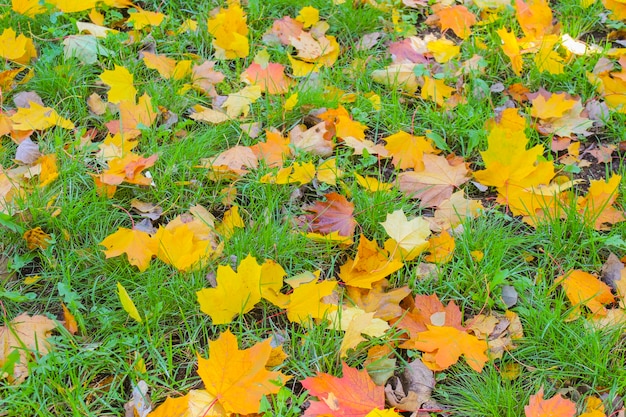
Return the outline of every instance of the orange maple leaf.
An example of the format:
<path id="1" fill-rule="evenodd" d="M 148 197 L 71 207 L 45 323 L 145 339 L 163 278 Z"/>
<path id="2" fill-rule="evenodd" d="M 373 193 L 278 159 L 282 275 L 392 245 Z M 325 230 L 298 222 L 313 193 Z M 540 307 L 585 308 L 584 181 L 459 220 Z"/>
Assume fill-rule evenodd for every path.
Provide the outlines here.
<path id="1" fill-rule="evenodd" d="M 123 133 L 125 140 L 135 138 L 141 134 L 141 127 L 145 128 L 151 126 L 156 119 L 158 114 L 152 107 L 151 97 L 145 94 L 135 103 L 134 100 L 124 100 L 119 103 L 119 115 L 120 119 L 111 121 L 105 124 L 111 134 Z"/>
<path id="2" fill-rule="evenodd" d="M 440 263 L 446 263 L 450 261 L 452 257 L 452 254 L 455 248 L 455 243 L 454 239 L 447 231 L 443 231 L 440 235 L 431 237 L 429 241 L 429 248 L 426 250 L 431 253 L 425 257 L 425 262 Z"/>
<path id="3" fill-rule="evenodd" d="M 339 378 L 325 373 L 319 373 L 314 377 L 308 377 L 302 381 L 302 385 L 309 390 L 311 395 L 315 396 L 320 400 L 311 402 L 309 408 L 305 411 L 304 416 L 309 416 L 360 417 L 364 417 L 374 409 L 384 409 L 385 401 L 384 388 L 375 384 L 366 370 L 359 371 L 342 363 L 343 377 Z"/>
<path id="4" fill-rule="evenodd" d="M 106 237 L 100 244 L 108 248 L 104 252 L 107 258 L 119 256 L 126 253 L 130 264 L 138 267 L 141 272 L 145 271 L 148 267 L 152 256 L 156 255 L 158 247 L 158 243 L 147 233 L 142 231 L 123 228 L 119 228 L 116 232 Z"/>
<path id="5" fill-rule="evenodd" d="M 326 234 L 338 231 L 341 236 L 352 237 L 357 224 L 353 216 L 354 205 L 341 195 L 333 192 L 325 195 L 326 201 L 322 202 L 318 201 L 312 206 L 305 209 L 310 212 L 305 217 L 310 231 Z"/>
<path id="6" fill-rule="evenodd" d="M 266 133 L 266 142 L 260 142 L 250 147 L 250 148 L 259 160 L 264 160 L 268 167 L 282 167 L 284 158 L 291 154 L 291 149 L 289 146 L 290 141 L 289 138 L 284 138 L 279 132 L 273 132 L 268 130 Z"/>
<path id="7" fill-rule="evenodd" d="M 440 371 L 448 368 L 458 362 L 459 358 L 463 355 L 468 365 L 478 372 L 481 372 L 488 359 L 485 353 L 488 349 L 487 342 L 454 327 L 446 326 L 433 326 L 427 325 L 427 331 L 419 333 L 416 341 L 412 345 L 417 349 L 428 353 L 423 356 L 423 363 L 433 370 Z"/>
<path id="8" fill-rule="evenodd" d="M 260 412 L 260 401 L 264 395 L 276 394 L 289 378 L 280 372 L 274 371 L 269 371 L 265 368 L 271 354 L 272 349 L 269 339 L 256 344 L 248 349 L 239 350 L 237 339 L 228 329 L 217 340 L 209 342 L 209 359 L 198 357 L 198 374 L 204 383 L 206 391 L 215 397 L 220 405 L 229 413 L 248 414 Z"/>
<path id="9" fill-rule="evenodd" d="M 524 407 L 525 417 L 574 417 L 576 413 L 576 405 L 571 401 L 564 398 L 559 394 L 556 395 L 548 400 L 543 399 L 544 392 L 542 386 L 537 394 L 530 396 L 529 405 Z"/>
<path id="10" fill-rule="evenodd" d="M 466 39 L 471 33 L 471 26 L 476 23 L 476 17 L 465 6 L 459 5 L 442 8 L 435 13 L 439 18 L 439 22 L 442 32 L 444 32 L 448 29 L 451 29 L 460 39 Z"/>
<path id="11" fill-rule="evenodd" d="M 109 161 L 109 168 L 100 174 L 99 179 L 103 184 L 114 185 L 118 185 L 124 182 L 141 185 L 150 185 L 152 180 L 141 174 L 141 171 L 154 165 L 158 157 L 157 153 L 147 158 L 141 156 L 133 153 L 128 153 L 122 158 L 115 158 Z"/>
<path id="12" fill-rule="evenodd" d="M 522 0 L 515 0 L 516 17 L 526 37 L 531 41 L 541 39 L 544 35 L 552 30 L 552 12 L 546 0 L 531 0 L 527 3 Z"/>
<path id="13" fill-rule="evenodd" d="M 603 304 L 614 302 L 615 298 L 611 292 L 610 287 L 596 277 L 588 273 L 581 270 L 572 270 L 557 278 L 556 282 L 562 286 L 568 298 L 577 311 L 582 304 L 589 308 L 594 315 L 601 316 L 605 316 L 607 311 Z"/>

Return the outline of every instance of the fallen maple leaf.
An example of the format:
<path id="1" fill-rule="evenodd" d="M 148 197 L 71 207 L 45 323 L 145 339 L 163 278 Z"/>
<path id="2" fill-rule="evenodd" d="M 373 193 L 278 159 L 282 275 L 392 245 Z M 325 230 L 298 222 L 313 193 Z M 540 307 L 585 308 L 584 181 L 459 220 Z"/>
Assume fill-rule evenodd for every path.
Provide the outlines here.
<path id="1" fill-rule="evenodd" d="M 581 270 L 572 270 L 561 276 L 559 276 L 555 282 L 562 286 L 568 298 L 578 312 L 581 305 L 588 307 L 594 316 L 604 316 L 608 313 L 603 305 L 614 302 L 615 298 L 611 292 L 610 287 L 596 277 L 588 273 Z"/>
<path id="2" fill-rule="evenodd" d="M 134 104 L 137 91 L 133 84 L 133 75 L 125 67 L 116 65 L 114 70 L 106 70 L 100 75 L 100 79 L 111 88 L 108 93 L 108 101 L 111 103 L 118 103 L 126 99 Z"/>
<path id="3" fill-rule="evenodd" d="M 522 0 L 515 0 L 516 17 L 525 35 L 530 41 L 540 40 L 544 35 L 552 30 L 552 12 L 547 1 L 545 0 L 531 0 L 527 3 Z"/>
<path id="4" fill-rule="evenodd" d="M 396 168 L 403 170 L 410 169 L 421 172 L 424 168 L 423 157 L 425 153 L 437 153 L 439 152 L 432 144 L 430 140 L 422 136 L 415 136 L 401 131 L 385 138 L 386 143 L 385 148 L 389 153 L 392 158 L 392 162 Z"/>
<path id="5" fill-rule="evenodd" d="M 370 241 L 361 233 L 356 256 L 353 260 L 349 258 L 340 268 L 339 277 L 346 285 L 362 288 L 371 288 L 374 282 L 379 281 L 403 267 L 403 263 L 397 260 L 390 258 L 385 249 L 381 249 L 375 240 Z"/>
<path id="6" fill-rule="evenodd" d="M 239 4 L 234 2 L 229 4 L 228 9 L 220 8 L 219 12 L 208 19 L 207 24 L 208 32 L 215 37 L 212 43 L 216 50 L 215 55 L 217 59 L 230 59 L 243 58 L 249 55 L 248 29 L 246 16 L 243 10 Z"/>
<path id="7" fill-rule="evenodd" d="M 201 268 L 212 255 L 212 249 L 210 240 L 199 239 L 191 228 L 186 224 L 182 224 L 176 227 L 164 227 L 160 226 L 153 238 L 157 242 L 158 248 L 156 254 L 159 259 L 181 271 L 185 272 Z"/>
<path id="8" fill-rule="evenodd" d="M 0 369 L 8 370 L 9 374 L 0 375 L 0 380 L 6 378 L 10 383 L 17 384 L 23 382 L 29 373 L 28 363 L 33 355 L 41 357 L 47 354 L 51 348 L 51 344 L 48 340 L 52 331 L 58 326 L 55 322 L 45 316 L 40 315 L 30 316 L 26 313 L 21 313 L 5 326 L 0 327 Z"/>
<path id="9" fill-rule="evenodd" d="M 217 286 L 213 288 L 204 288 L 196 292 L 201 311 L 210 316 L 214 325 L 230 323 L 234 317 L 247 313 L 254 308 L 268 290 L 278 294 L 283 284 L 283 278 L 286 274 L 280 266 L 270 261 L 265 261 L 264 265 L 259 265 L 254 257 L 248 255 L 239 265 L 236 272 L 228 265 L 222 265 L 218 266 L 216 277 Z M 274 268 L 275 264 L 279 268 Z"/>
<path id="10" fill-rule="evenodd" d="M 540 185 L 547 185 L 554 176 L 554 164 L 550 161 L 542 161 L 542 157 L 544 149 L 543 145 L 537 145 L 530 149 L 526 149 L 528 139 L 523 130 L 511 130 L 497 124 L 489 133 L 487 150 L 481 152 L 486 169 L 474 172 L 474 176 L 481 184 L 497 187 L 500 194 L 507 198 L 510 188 L 528 188 Z"/>
<path id="11" fill-rule="evenodd" d="M 309 282 L 303 283 L 295 287 L 293 291 L 290 295 L 288 301 L 284 306 L 287 312 L 287 317 L 291 322 L 300 323 L 307 323 L 312 319 L 321 319 L 327 317 L 328 314 L 336 310 L 337 306 L 323 301 L 324 298 L 332 294 L 337 285 L 337 281 L 324 281 L 318 282 L 316 278 Z"/>
<path id="12" fill-rule="evenodd" d="M 462 325 L 462 314 L 459 308 L 454 301 L 450 301 L 445 308 L 436 294 L 427 295 L 423 294 L 417 294 L 410 304 L 404 315 L 399 320 L 395 321 L 394 325 L 401 329 L 408 331 L 408 339 L 399 346 L 404 349 L 415 349 L 414 344 L 417 340 L 419 333 L 426 331 L 428 325 L 439 326 L 448 326 L 453 327 L 461 331 L 466 330 Z"/>
<path id="13" fill-rule="evenodd" d="M 577 201 L 577 209 L 587 224 L 592 224 L 595 229 L 600 230 L 607 229 L 606 224 L 612 224 L 626 220 L 626 213 L 612 206 L 617 198 L 618 190 L 621 179 L 621 175 L 613 175 L 606 180 L 591 180 L 587 195 L 579 197 Z"/>
<path id="14" fill-rule="evenodd" d="M 0 36 L 0 57 L 22 64 L 27 65 L 32 59 L 37 57 L 37 53 L 33 41 L 22 34 L 16 36 L 16 32 L 11 28 L 5 28 Z"/>
<path id="15" fill-rule="evenodd" d="M 404 310 L 400 307 L 399 303 L 412 292 L 407 286 L 388 290 L 389 282 L 386 280 L 382 280 L 373 284 L 371 289 L 365 289 L 347 286 L 347 295 L 350 300 L 366 312 L 374 312 L 374 317 L 386 320 L 390 320 L 404 314 Z"/>
<path id="16" fill-rule="evenodd" d="M 136 11 L 134 13 L 130 13 L 127 23 L 131 23 L 134 29 L 139 30 L 143 29 L 147 26 L 160 26 L 166 16 L 162 13 L 149 11 L 136 7 Z"/>
<path id="17" fill-rule="evenodd" d="M 544 392 L 542 386 L 539 391 L 530 397 L 528 405 L 524 407 L 525 417 L 574 417 L 576 413 L 576 405 L 571 401 L 563 398 L 559 393 L 548 400 L 543 399 Z"/>
<path id="18" fill-rule="evenodd" d="M 107 248 L 104 252 L 107 259 L 113 257 L 119 256 L 126 253 L 129 263 L 138 267 L 141 272 L 145 271 L 148 267 L 151 259 L 157 253 L 158 247 L 158 242 L 151 237 L 148 233 L 137 230 L 133 230 L 124 228 L 119 228 L 116 232 L 106 237 L 100 244 Z"/>
<path id="19" fill-rule="evenodd" d="M 420 199 L 420 207 L 436 207 L 444 201 L 450 198 L 454 190 L 469 180 L 469 172 L 464 162 L 457 165 L 451 165 L 445 157 L 440 155 L 424 154 L 422 158 L 424 169 L 419 171 L 402 172 L 398 177 L 398 181 L 400 190 L 412 197 Z"/>
<path id="20" fill-rule="evenodd" d="M 343 377 L 339 378 L 325 373 L 319 373 L 314 377 L 308 377 L 301 382 L 304 387 L 309 390 L 310 394 L 318 398 L 318 401 L 312 401 L 303 416 L 310 416 L 357 417 L 364 417 L 374 409 L 383 409 L 385 401 L 384 390 L 383 386 L 376 386 L 365 369 L 361 371 L 342 363 Z"/>
<path id="21" fill-rule="evenodd" d="M 285 94 L 293 84 L 293 81 L 285 76 L 284 71 L 285 67 L 283 65 L 276 63 L 267 63 L 266 67 L 257 63 L 252 63 L 241 75 L 242 82 L 243 81 L 253 85 L 258 85 L 261 89 L 262 92 L 266 92 L 269 94 Z"/>
<path id="22" fill-rule="evenodd" d="M 239 350 L 237 339 L 228 329 L 215 341 L 209 341 L 209 359 L 198 358 L 198 374 L 204 383 L 206 391 L 215 397 L 218 403 L 229 413 L 250 414 L 260 412 L 260 403 L 263 395 L 276 394 L 289 378 L 280 372 L 266 370 L 265 366 L 270 358 L 272 349 L 269 339 L 244 350 Z"/>
<path id="23" fill-rule="evenodd" d="M 476 17 L 464 6 L 460 5 L 456 5 L 451 7 L 444 7 L 440 9 L 435 13 L 439 18 L 439 24 L 443 33 L 448 29 L 451 29 L 460 39 L 466 39 L 471 33 L 471 28 L 476 22 Z"/>
<path id="24" fill-rule="evenodd" d="M 357 347 L 359 343 L 366 340 L 362 335 L 367 335 L 371 337 L 381 337 L 390 327 L 387 322 L 379 318 L 374 318 L 375 312 L 366 312 L 358 307 L 348 307 L 343 309 L 340 314 L 337 310 L 329 314 L 328 318 L 331 322 L 331 327 L 337 330 L 346 331 L 340 347 L 340 357 L 345 357 L 348 350 Z"/>
<path id="25" fill-rule="evenodd" d="M 428 247 L 428 238 L 431 233 L 428 221 L 420 216 L 416 217 L 409 222 L 403 210 L 400 209 L 388 214 L 386 220 L 381 224 L 389 236 L 394 240 L 398 247 L 407 253 L 414 256 L 420 253 Z"/>
<path id="26" fill-rule="evenodd" d="M 325 157 L 332 155 L 334 146 L 332 139 L 335 133 L 333 125 L 323 121 L 308 129 L 303 125 L 296 125 L 289 133 L 290 143 L 297 152 L 302 151 Z"/>
<path id="27" fill-rule="evenodd" d="M 427 331 L 418 333 L 417 338 L 413 343 L 413 347 L 427 353 L 422 358 L 426 366 L 433 370 L 438 371 L 445 370 L 457 362 L 462 354 L 468 365 L 477 372 L 481 372 L 488 358 L 484 353 L 488 350 L 488 346 L 486 342 L 454 327 L 446 326 L 435 326 L 427 325 Z"/>
<path id="28" fill-rule="evenodd" d="M 45 107 L 33 101 L 29 101 L 29 108 L 20 107 L 17 112 L 10 117 L 12 125 L 12 129 L 18 131 L 44 130 L 54 126 L 58 126 L 67 129 L 74 129 L 75 125 L 69 120 L 62 117 L 53 109 L 49 107 Z"/>
<path id="29" fill-rule="evenodd" d="M 437 264 L 450 262 L 455 247 L 455 239 L 445 230 L 438 236 L 430 237 L 428 251 L 431 253 L 424 258 L 426 262 L 437 263 Z"/>
<path id="30" fill-rule="evenodd" d="M 353 216 L 354 209 L 354 205 L 341 195 L 333 192 L 325 195 L 326 201 L 322 202 L 318 201 L 312 206 L 307 207 L 305 210 L 311 213 L 305 215 L 309 231 L 318 232 L 326 234 L 337 232 L 342 236 L 349 237 L 353 236 L 357 224 Z"/>

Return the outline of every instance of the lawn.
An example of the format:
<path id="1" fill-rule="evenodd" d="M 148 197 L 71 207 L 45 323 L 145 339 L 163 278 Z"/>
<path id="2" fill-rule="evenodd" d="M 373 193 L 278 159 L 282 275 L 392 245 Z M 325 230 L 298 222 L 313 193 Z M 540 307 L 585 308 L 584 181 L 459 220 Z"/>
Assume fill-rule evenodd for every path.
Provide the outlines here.
<path id="1" fill-rule="evenodd" d="M 472 1 L 378 0 L 239 1 L 13 0 L 0 6 L 0 312 L 0 416 L 377 416 L 612 417 L 625 415 L 626 373 L 626 205 L 623 155 L 626 151 L 626 4 L 621 0 L 476 0 Z"/>

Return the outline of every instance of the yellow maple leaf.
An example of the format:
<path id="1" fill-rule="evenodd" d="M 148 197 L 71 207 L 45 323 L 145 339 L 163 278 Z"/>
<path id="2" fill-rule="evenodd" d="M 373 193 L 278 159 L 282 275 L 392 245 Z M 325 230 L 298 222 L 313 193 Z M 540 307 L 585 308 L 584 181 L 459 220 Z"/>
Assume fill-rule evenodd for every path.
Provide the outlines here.
<path id="1" fill-rule="evenodd" d="M 618 190 L 621 180 L 621 175 L 614 175 L 606 180 L 591 180 L 587 195 L 579 197 L 577 201 L 577 208 L 586 223 L 593 224 L 594 229 L 601 230 L 606 229 L 605 224 L 612 224 L 626 220 L 626 215 L 623 210 L 619 210 L 613 206 L 618 194 Z"/>
<path id="2" fill-rule="evenodd" d="M 395 241 L 397 245 L 405 251 L 413 255 L 417 255 L 427 248 L 429 244 L 427 240 L 431 233 L 428 221 L 420 216 L 416 217 L 409 221 L 402 208 L 391 213 L 387 214 L 386 220 L 381 224 L 389 236 Z"/>
<path id="3" fill-rule="evenodd" d="M 114 70 L 105 70 L 99 77 L 104 83 L 110 87 L 108 94 L 108 101 L 112 103 L 118 103 L 126 99 L 134 104 L 137 92 L 133 84 L 133 75 L 125 67 L 116 65 Z"/>
<path id="4" fill-rule="evenodd" d="M 62 117 L 53 109 L 49 107 L 45 107 L 31 101 L 29 103 L 30 107 L 28 108 L 20 107 L 16 113 L 10 118 L 12 123 L 13 130 L 23 131 L 36 130 L 44 130 L 54 126 L 58 126 L 67 129 L 72 129 L 76 126 L 71 121 Z"/>
<path id="5" fill-rule="evenodd" d="M 534 57 L 534 61 L 539 71 L 546 71 L 552 74 L 563 74 L 565 65 L 562 58 L 555 49 L 560 40 L 559 35 L 547 35 L 542 38 L 540 46 Z"/>
<path id="6" fill-rule="evenodd" d="M 39 0 L 12 0 L 12 10 L 20 14 L 24 15 L 28 17 L 33 17 L 46 11 L 45 7 L 42 6 L 39 2 Z"/>
<path id="7" fill-rule="evenodd" d="M 269 173 L 260 178 L 261 183 L 287 184 L 296 183 L 300 185 L 306 184 L 312 181 L 315 176 L 316 170 L 312 162 L 298 163 L 300 162 L 294 162 L 291 166 L 282 168 L 277 173 Z"/>
<path id="8" fill-rule="evenodd" d="M 388 191 L 393 188 L 393 184 L 382 182 L 377 179 L 378 178 L 368 176 L 364 177 L 357 173 L 353 173 L 356 179 L 358 184 L 367 190 L 371 192 Z"/>
<path id="9" fill-rule="evenodd" d="M 217 227 L 216 231 L 226 240 L 230 239 L 234 233 L 237 228 L 241 229 L 245 227 L 243 220 L 239 214 L 239 206 L 235 205 L 224 213 L 223 219 L 219 226 Z"/>
<path id="10" fill-rule="evenodd" d="M 298 15 L 295 20 L 301 22 L 304 28 L 308 28 L 316 24 L 319 20 L 319 10 L 311 6 L 306 6 L 301 9 Z"/>
<path id="11" fill-rule="evenodd" d="M 118 296 L 122 305 L 123 309 L 128 313 L 130 317 L 140 323 L 143 321 L 132 299 L 129 295 L 125 288 L 124 288 L 120 282 L 117 283 Z"/>
<path id="12" fill-rule="evenodd" d="M 259 265 L 254 257 L 248 255 L 239 265 L 236 272 L 229 266 L 219 265 L 216 278 L 217 284 L 216 288 L 204 288 L 196 292 L 201 311 L 211 317 L 213 324 L 226 324 L 231 322 L 236 316 L 250 312 L 268 291 L 270 300 L 275 299 L 274 295 L 280 290 L 285 273 L 281 266 L 271 261 L 266 261 L 263 265 Z"/>
<path id="13" fill-rule="evenodd" d="M 289 296 L 289 300 L 286 306 L 287 317 L 289 321 L 297 323 L 307 323 L 311 319 L 322 319 L 338 307 L 334 304 L 330 304 L 322 301 L 323 298 L 332 294 L 337 285 L 337 281 L 324 281 L 318 282 L 316 278 L 308 282 L 297 286 Z"/>
<path id="14" fill-rule="evenodd" d="M 447 231 L 443 231 L 439 236 L 433 236 L 429 241 L 428 251 L 431 253 L 425 257 L 425 262 L 438 263 L 446 263 L 450 261 L 452 257 L 452 254 L 455 248 L 455 243 L 454 239 Z"/>
<path id="15" fill-rule="evenodd" d="M 488 349 L 487 342 L 454 327 L 448 326 L 435 326 L 427 325 L 428 330 L 417 334 L 417 340 L 413 342 L 413 347 L 426 353 L 422 359 L 425 365 L 431 369 L 437 371 L 445 370 L 454 364 L 458 362 L 459 358 L 463 355 L 468 365 L 478 372 L 481 372 L 488 359 L 485 353 Z"/>
<path id="16" fill-rule="evenodd" d="M 52 4 L 59 10 L 65 13 L 71 13 L 94 9 L 98 0 L 46 0 L 46 3 Z"/>
<path id="17" fill-rule="evenodd" d="M 510 187 L 528 188 L 548 183 L 555 176 L 553 162 L 541 160 L 545 148 L 541 145 L 537 145 L 530 149 L 526 149 L 528 139 L 523 130 L 512 130 L 496 125 L 489 133 L 487 150 L 481 152 L 486 169 L 474 172 L 475 178 L 484 185 L 497 187 L 499 192 L 506 197 Z"/>
<path id="18" fill-rule="evenodd" d="M 403 267 L 403 263 L 397 260 L 390 258 L 386 250 L 380 248 L 375 240 L 370 241 L 365 236 L 361 234 L 357 253 L 354 259 L 349 259 L 340 267 L 339 278 L 348 285 L 361 288 L 371 288 L 373 282 L 379 281 Z"/>
<path id="19" fill-rule="evenodd" d="M 430 51 L 437 62 L 441 63 L 445 63 L 449 61 L 460 53 L 460 47 L 453 42 L 445 38 L 442 38 L 437 40 L 428 42 L 426 48 Z"/>
<path id="20" fill-rule="evenodd" d="M 390 136 L 383 138 L 386 143 L 385 148 L 389 153 L 392 158 L 392 162 L 396 168 L 404 170 L 413 168 L 416 171 L 421 171 L 424 169 L 423 158 L 423 153 L 440 153 L 433 146 L 430 140 L 422 136 L 415 136 L 405 132 L 401 131 Z"/>
<path id="21" fill-rule="evenodd" d="M 185 272 L 198 269 L 209 259 L 212 252 L 211 244 L 210 240 L 198 239 L 194 231 L 185 224 L 181 224 L 176 227 L 160 227 L 154 237 L 158 245 L 156 254 L 159 259 L 181 271 Z"/>
<path id="22" fill-rule="evenodd" d="M 428 76 L 424 76 L 424 84 L 421 90 L 421 97 L 424 99 L 430 99 L 435 102 L 441 107 L 444 103 L 445 99 L 449 98 L 455 90 L 455 89 L 446 85 L 443 79 L 435 79 Z"/>
<path id="23" fill-rule="evenodd" d="M 123 228 L 119 228 L 116 232 L 108 236 L 99 243 L 107 248 L 104 252 L 107 258 L 116 257 L 126 253 L 129 263 L 138 267 L 141 272 L 145 271 L 148 267 L 151 259 L 157 253 L 158 245 L 157 241 L 152 238 L 148 233 L 142 231 Z"/>
<path id="24" fill-rule="evenodd" d="M 127 21 L 128 23 L 132 23 L 135 30 L 140 30 L 147 26 L 158 26 L 161 24 L 165 17 L 164 13 L 148 11 L 138 8 L 137 7 L 138 11 L 134 13 L 131 13 Z"/>
<path id="25" fill-rule="evenodd" d="M 250 105 L 260 98 L 262 91 L 260 86 L 255 85 L 245 87 L 236 93 L 230 93 L 222 106 L 226 111 L 227 116 L 231 118 L 239 117 L 241 114 L 243 117 L 247 116 L 250 109 Z"/>
<path id="26" fill-rule="evenodd" d="M 349 307 L 342 309 L 340 315 L 338 311 L 334 311 L 327 316 L 331 322 L 331 327 L 337 330 L 346 331 L 340 347 L 340 357 L 345 357 L 348 350 L 354 348 L 361 342 L 366 340 L 362 335 L 367 335 L 371 337 L 381 337 L 390 327 L 387 322 L 379 318 L 374 318 L 375 312 L 366 312 L 358 307 Z"/>

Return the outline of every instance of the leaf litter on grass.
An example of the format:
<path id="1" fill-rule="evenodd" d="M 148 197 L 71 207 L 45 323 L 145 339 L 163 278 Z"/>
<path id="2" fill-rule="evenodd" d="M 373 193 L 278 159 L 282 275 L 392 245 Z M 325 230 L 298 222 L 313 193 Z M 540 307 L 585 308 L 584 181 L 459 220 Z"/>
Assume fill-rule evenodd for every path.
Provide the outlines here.
<path id="1" fill-rule="evenodd" d="M 0 115 L 0 132 L 4 138 L 0 171 L 0 210 L 10 218 L 28 211 L 28 202 L 47 197 L 44 214 L 74 175 L 90 176 L 93 195 L 130 217 L 130 228 L 108 222 L 98 227 L 99 248 L 86 251 L 94 264 L 122 268 L 124 261 L 104 261 L 96 255 L 100 249 L 106 259 L 125 255 L 140 288 L 153 269 L 172 267 L 169 279 L 216 271 L 210 286 L 195 285 L 182 317 L 207 314 L 209 360 L 197 353 L 198 373 L 205 387 L 166 399 L 153 393 L 154 411 L 142 401 L 150 386 L 134 393 L 129 408 L 147 415 L 222 415 L 272 413 L 288 379 L 309 392 L 309 407 L 284 412 L 288 415 L 365 416 L 454 412 L 455 404 L 422 409 L 440 389 L 444 399 L 447 384 L 454 384 L 460 359 L 476 374 L 517 359 L 511 352 L 522 342 L 528 292 L 516 303 L 476 304 L 476 294 L 444 290 L 443 280 L 462 286 L 457 269 L 466 255 L 462 232 L 477 217 L 512 215 L 531 226 L 527 233 L 554 222 L 576 221 L 601 238 L 625 221 L 618 173 L 589 182 L 585 192 L 571 176 L 590 165 L 580 152 L 592 154 L 600 164 L 612 163 L 618 143 L 596 148 L 588 137 L 608 134 L 608 118 L 623 122 L 625 52 L 574 41 L 557 20 L 568 18 L 545 0 L 450 2 L 333 2 L 321 7 L 305 6 L 290 16 L 281 9 L 262 10 L 234 0 L 181 22 L 177 4 L 170 15 L 148 3 L 137 6 L 125 1 L 73 2 L 14 0 L 6 13 L 35 25 L 30 32 L 9 20 L 1 35 L 0 54 L 5 60 L 0 82 L 4 98 Z M 585 320 L 600 326 L 624 325 L 622 279 L 603 284 L 589 265 L 546 278 L 552 289 L 543 295 L 554 298 L 559 285 L 571 308 L 563 320 Z M 65 57 L 93 70 L 82 104 L 17 99 L 17 93 L 35 86 L 50 49 L 45 46 L 44 19 L 64 22 L 58 29 L 62 36 L 49 42 L 66 45 Z M 28 383 L 28 362 L 49 353 L 48 337 L 57 324 L 45 317 L 17 332 L 12 322 L 27 315 L 13 302 L 8 313 L 16 317 L 3 328 L 2 380 Z M 323 354 L 332 358 L 331 372 L 320 372 L 317 357 L 308 366 L 293 359 L 270 361 L 275 348 L 251 318 L 251 312 L 273 312 L 270 321 L 293 338 L 318 330 L 341 340 L 336 349 Z M 259 247 L 245 248 L 246 258 L 238 261 L 236 245 L 271 222 L 291 227 L 291 238 L 317 253 L 335 253 L 333 259 L 311 259 L 310 264 L 333 265 L 330 270 L 296 269 L 281 254 L 254 256 Z M 372 379 L 361 360 L 379 355 L 384 363 L 420 364 L 429 387 L 385 395 L 387 378 L 403 370 L 387 369 L 386 380 Z M 428 118 L 443 114 L 455 126 L 455 112 L 462 114 L 488 96 L 487 116 L 480 119 L 478 143 L 467 148 L 444 126 L 429 123 Z M 515 378 L 529 378 L 536 390 L 524 408 L 526 416 L 576 415 L 576 403 L 557 394 L 546 400 L 541 382 L 532 380 L 533 365 L 526 365 Z M 118 305 L 101 306 L 109 311 L 122 309 L 148 332 L 159 318 L 131 298 L 130 275 L 117 282 Z M 176 148 L 183 152 L 198 132 L 227 132 L 185 165 L 167 166 Z M 370 13 L 377 32 L 360 34 L 356 53 L 349 49 L 356 39 L 339 24 L 335 13 Z M 54 251 L 68 250 L 59 233 L 70 242 L 72 232 L 62 229 L 27 248 L 40 254 L 55 277 Z M 135 225 L 130 197 L 160 195 L 165 209 Z M 289 196 L 274 213 L 269 206 L 259 218 L 250 196 L 263 187 Z M 589 68 L 577 75 L 590 87 L 580 91 L 558 78 L 577 65 Z M 209 201 L 188 201 L 175 187 L 202 188 L 217 197 Z M 194 52 L 173 53 L 168 41 L 177 37 L 186 42 L 210 40 Z M 602 2 L 617 28 L 626 17 L 621 2 Z M 412 116 L 389 121 L 384 114 L 393 107 L 414 108 Z M 427 285 L 411 275 L 419 268 L 435 271 L 439 279 Z M 473 264 L 488 264 L 490 255 L 477 246 L 468 252 Z M 585 396 L 586 413 L 607 413 L 594 395 Z M 98 42 L 66 44 L 61 38 L 77 40 L 87 30 Z M 26 230 L 38 230 L 31 214 L 21 217 Z M 112 47 L 142 49 L 136 58 L 122 50 L 116 57 Z M 89 118 L 73 117 L 77 106 L 84 106 Z M 65 294 L 74 312 L 85 307 Z M 487 286 L 487 298 L 507 280 Z M 592 391 L 605 395 L 612 387 L 591 386 Z M 591 2 L 582 2 L 580 14 L 597 7 Z M 68 207 L 45 215 L 62 219 Z M 491 198 L 506 213 L 484 206 Z M 430 30 L 416 34 L 415 19 Z M 244 127 L 257 122 L 260 135 Z M 470 87 L 483 83 L 485 92 Z M 289 403 L 302 392 L 294 390 Z"/>

